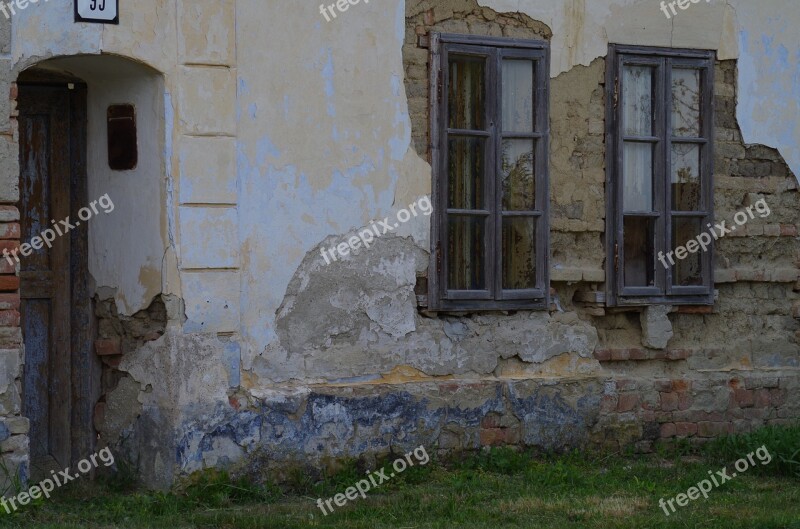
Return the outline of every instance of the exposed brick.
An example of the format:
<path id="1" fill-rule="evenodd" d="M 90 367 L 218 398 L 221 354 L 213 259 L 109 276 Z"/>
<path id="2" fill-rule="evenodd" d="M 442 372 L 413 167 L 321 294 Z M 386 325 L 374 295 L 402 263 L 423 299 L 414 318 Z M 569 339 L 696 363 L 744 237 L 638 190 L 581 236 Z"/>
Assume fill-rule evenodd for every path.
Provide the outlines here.
<path id="1" fill-rule="evenodd" d="M 0 274 L 16 274 L 16 264 L 13 260 L 10 262 L 6 259 L 0 257 Z"/>
<path id="2" fill-rule="evenodd" d="M 16 292 L 19 288 L 19 277 L 12 275 L 2 275 L 0 278 L 0 292 Z"/>
<path id="3" fill-rule="evenodd" d="M 638 405 L 640 401 L 640 396 L 636 393 L 624 393 L 620 394 L 617 408 L 617 411 L 621 413 L 631 411 L 635 409 Z"/>
<path id="4" fill-rule="evenodd" d="M 777 237 L 781 235 L 780 225 L 776 224 L 768 224 L 764 226 L 764 235 L 770 237 Z"/>
<path id="5" fill-rule="evenodd" d="M 770 390 L 766 389 L 759 389 L 754 391 L 754 406 L 757 408 L 765 408 L 770 406 L 771 402 Z"/>
<path id="6" fill-rule="evenodd" d="M 790 224 L 780 224 L 780 235 L 783 236 L 796 237 L 798 234 L 798 230 L 796 225 Z"/>
<path id="7" fill-rule="evenodd" d="M 18 208 L 14 206 L 4 205 L 0 205 L 0 222 L 9 222 L 18 221 L 20 218 Z"/>
<path id="8" fill-rule="evenodd" d="M 618 397 L 615 395 L 605 395 L 601 398 L 600 405 L 600 409 L 601 413 L 609 413 L 615 411 L 617 407 L 618 401 Z"/>
<path id="9" fill-rule="evenodd" d="M 490 414 L 483 417 L 481 421 L 481 428 L 490 429 L 499 428 L 501 425 L 501 416 L 497 414 Z"/>
<path id="10" fill-rule="evenodd" d="M 657 391 L 662 392 L 668 392 L 672 390 L 672 380 L 655 380 L 654 383 L 654 387 Z"/>
<path id="11" fill-rule="evenodd" d="M 675 349 L 667 351 L 666 356 L 666 360 L 684 360 L 690 357 L 690 351 L 686 349 Z"/>
<path id="12" fill-rule="evenodd" d="M 644 360 L 648 359 L 648 353 L 646 350 L 639 348 L 632 348 L 628 350 L 629 352 L 629 358 L 632 360 Z"/>
<path id="13" fill-rule="evenodd" d="M 9 254 L 10 253 L 18 249 L 20 245 L 18 240 L 0 240 L 0 255 L 2 255 L 3 250 L 7 250 Z"/>
<path id="14" fill-rule="evenodd" d="M 696 423 L 686 422 L 675 422 L 676 434 L 679 436 L 685 437 L 695 435 L 697 434 L 698 428 Z"/>
<path id="15" fill-rule="evenodd" d="M 121 355 L 121 343 L 119 338 L 111 338 L 109 339 L 99 339 L 95 341 L 95 351 L 98 356 L 104 356 Z"/>
<path id="16" fill-rule="evenodd" d="M 678 394 L 679 398 L 678 410 L 688 410 L 691 406 L 693 402 L 693 396 L 688 392 L 681 392 Z"/>
<path id="17" fill-rule="evenodd" d="M 20 313 L 16 310 L 2 310 L 0 313 L 0 327 L 18 327 L 20 324 Z"/>
<path id="18" fill-rule="evenodd" d="M 124 355 L 108 355 L 100 357 L 103 363 L 109 367 L 115 369 L 119 368 Z"/>
<path id="19" fill-rule="evenodd" d="M 735 389 L 734 392 L 736 401 L 740 408 L 748 408 L 754 406 L 754 391 L 750 390 L 742 389 Z"/>
<path id="20" fill-rule="evenodd" d="M 660 423 L 673 421 L 673 414 L 670 412 L 658 411 L 656 412 L 655 413 L 655 420 Z"/>
<path id="21" fill-rule="evenodd" d="M 673 423 L 665 423 L 661 424 L 660 431 L 660 437 L 665 438 L 674 437 L 676 434 L 676 425 Z"/>
<path id="22" fill-rule="evenodd" d="M 678 393 L 670 392 L 668 393 L 661 393 L 661 411 L 674 411 L 678 409 L 679 401 Z"/>
<path id="23" fill-rule="evenodd" d="M 0 239 L 20 239 L 20 227 L 19 223 L 0 223 Z"/>
<path id="24" fill-rule="evenodd" d="M 606 362 L 611 360 L 611 351 L 608 349 L 598 349 L 594 351 L 594 358 L 601 362 Z"/>
<path id="25" fill-rule="evenodd" d="M 8 310 L 12 309 L 17 310 L 20 308 L 20 293 L 2 293 L 0 296 L 0 310 Z"/>
<path id="26" fill-rule="evenodd" d="M 630 354 L 628 349 L 612 349 L 611 354 L 612 360 L 617 361 L 625 361 L 630 359 Z"/>
<path id="27" fill-rule="evenodd" d="M 506 429 L 498 428 L 492 428 L 490 429 L 482 429 L 480 432 L 480 442 L 481 446 L 498 446 L 506 444 Z"/>
<path id="28" fill-rule="evenodd" d="M 713 306 L 677 306 L 677 312 L 681 314 L 709 314 L 713 313 Z"/>
<path id="29" fill-rule="evenodd" d="M 779 389 L 769 389 L 771 404 L 776 407 L 782 406 L 786 404 L 787 400 L 787 390 Z"/>
<path id="30" fill-rule="evenodd" d="M 671 379 L 671 386 L 673 391 L 680 392 L 687 391 L 691 389 L 691 381 L 683 379 Z"/>

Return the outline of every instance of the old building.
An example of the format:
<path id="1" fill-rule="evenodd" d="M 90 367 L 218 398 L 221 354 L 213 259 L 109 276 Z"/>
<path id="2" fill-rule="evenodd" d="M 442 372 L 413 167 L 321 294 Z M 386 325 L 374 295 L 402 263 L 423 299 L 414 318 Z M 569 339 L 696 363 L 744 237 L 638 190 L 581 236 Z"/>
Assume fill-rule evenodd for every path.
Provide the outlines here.
<path id="1" fill-rule="evenodd" d="M 322 466 L 342 457 L 371 458 L 420 444 L 444 451 L 508 444 L 554 449 L 575 446 L 650 450 L 659 439 L 701 439 L 800 418 L 800 303 L 797 178 L 800 173 L 800 6 L 788 0 L 657 1 L 653 0 L 341 0 L 330 6 L 274 0 L 145 0 L 121 3 L 118 24 L 75 22 L 73 0 L 25 1 L 0 21 L 0 287 L 0 447 L 7 480 L 68 466 L 105 445 L 133 463 L 146 483 L 161 487 L 202 468 L 226 467 L 257 475 L 298 465 Z"/>

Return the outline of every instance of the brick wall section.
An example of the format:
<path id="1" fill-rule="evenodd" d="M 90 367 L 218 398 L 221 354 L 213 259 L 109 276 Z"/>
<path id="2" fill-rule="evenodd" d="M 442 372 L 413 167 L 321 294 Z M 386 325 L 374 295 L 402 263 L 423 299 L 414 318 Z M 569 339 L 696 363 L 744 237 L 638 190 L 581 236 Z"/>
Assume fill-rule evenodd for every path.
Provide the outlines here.
<path id="1" fill-rule="evenodd" d="M 20 246 L 20 213 L 16 205 L 19 198 L 18 183 L 18 167 L 16 156 L 0 159 L 0 462 L 9 475 L 0 472 L 0 492 L 6 489 L 11 475 L 26 481 L 29 467 L 29 420 L 21 416 L 22 339 L 20 324 L 20 285 L 15 259 L 10 262 L 2 256 L 3 249 L 11 252 Z M 12 84 L 10 92 L 10 115 L 0 116 L 0 152 L 17 152 L 17 141 L 15 112 L 16 86 Z"/>

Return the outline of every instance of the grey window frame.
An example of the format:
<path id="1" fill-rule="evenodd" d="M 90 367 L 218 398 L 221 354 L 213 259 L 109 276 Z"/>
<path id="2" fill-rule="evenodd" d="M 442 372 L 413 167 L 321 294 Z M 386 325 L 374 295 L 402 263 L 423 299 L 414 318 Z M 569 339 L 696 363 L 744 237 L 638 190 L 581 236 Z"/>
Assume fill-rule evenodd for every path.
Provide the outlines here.
<path id="1" fill-rule="evenodd" d="M 655 256 L 656 285 L 652 287 L 624 287 L 624 261 L 622 193 L 623 189 L 621 173 L 624 137 L 622 133 L 622 106 L 618 101 L 622 96 L 621 75 L 624 64 L 657 65 L 658 81 L 654 103 L 657 133 L 652 143 L 656 146 L 653 164 L 654 176 L 654 210 L 658 208 L 657 215 L 654 253 L 674 251 L 670 246 L 673 217 L 689 217 L 703 215 L 702 226 L 714 222 L 713 174 L 714 170 L 714 125 L 715 103 L 713 91 L 716 54 L 711 50 L 685 49 L 610 44 L 606 72 L 606 188 L 607 192 L 606 231 L 607 252 L 606 267 L 606 305 L 611 306 L 629 306 L 658 304 L 679 305 L 714 305 L 714 247 L 700 254 L 702 261 L 702 286 L 672 286 L 672 267 L 665 269 Z M 697 138 L 673 137 L 669 110 L 671 105 L 671 74 L 673 65 L 699 69 L 702 73 L 701 106 L 702 136 Z M 700 178 L 702 210 L 675 214 L 672 210 L 669 181 L 671 177 L 671 146 L 673 142 L 700 144 L 703 151 Z"/>
<path id="2" fill-rule="evenodd" d="M 461 311 L 547 309 L 550 301 L 549 274 L 549 87 L 550 49 L 547 41 L 437 33 L 431 34 L 430 104 L 431 163 L 433 171 L 432 198 L 434 212 L 431 218 L 431 252 L 428 282 L 428 311 Z M 490 219 L 484 236 L 487 290 L 448 290 L 447 285 L 447 186 L 448 180 L 446 143 L 448 136 L 447 96 L 448 56 L 452 53 L 486 56 L 487 72 L 486 100 L 489 132 L 482 136 L 490 138 L 486 166 L 486 194 L 489 207 L 486 212 Z M 502 286 L 501 265 L 501 243 L 502 217 L 514 215 L 501 211 L 500 174 L 500 142 L 504 136 L 524 137 L 518 134 L 503 134 L 501 124 L 501 62 L 506 56 L 535 61 L 535 132 L 523 136 L 536 139 L 535 158 L 535 210 L 520 214 L 537 217 L 535 240 L 536 289 L 504 290 Z"/>

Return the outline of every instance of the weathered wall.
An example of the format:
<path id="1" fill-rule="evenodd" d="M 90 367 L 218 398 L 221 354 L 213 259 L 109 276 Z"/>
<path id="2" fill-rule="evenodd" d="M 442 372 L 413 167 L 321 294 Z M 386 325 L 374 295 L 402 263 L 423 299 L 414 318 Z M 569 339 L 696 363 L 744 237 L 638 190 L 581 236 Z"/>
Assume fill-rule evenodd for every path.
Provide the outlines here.
<path id="1" fill-rule="evenodd" d="M 569 444 L 630 444 L 647 451 L 656 439 L 678 435 L 698 438 L 797 417 L 799 304 L 796 180 L 786 161 L 796 160 L 796 100 L 787 99 L 797 83 L 776 67 L 794 53 L 779 28 L 767 45 L 767 15 L 780 7 L 786 20 L 797 20 L 800 10 L 772 0 L 758 13 L 742 18 L 740 1 L 693 5 L 669 22 L 653 1 L 425 0 L 359 3 L 327 23 L 314 4 L 253 0 L 153 0 L 122 4 L 120 27 L 71 24 L 70 0 L 31 5 L 15 22 L 14 38 L 0 25 L 0 94 L 24 68 L 56 55 L 113 53 L 144 63 L 155 72 L 137 75 L 142 86 L 133 90 L 162 122 L 147 152 L 154 152 L 145 189 L 126 181 L 125 226 L 108 224 L 94 251 L 138 273 L 115 276 L 106 265 L 97 295 L 100 345 L 107 367 L 96 424 L 102 439 L 127 453 L 150 484 L 167 486 L 175 476 L 208 467 L 256 462 L 254 473 L 302 459 L 318 465 L 333 457 L 379 454 L 424 442 L 447 450 L 513 442 L 553 449 Z M 417 217 L 371 247 L 326 266 L 318 250 L 342 241 L 373 220 L 391 216 L 431 190 L 428 144 L 428 50 L 418 45 L 417 36 L 440 31 L 551 40 L 551 279 L 556 296 L 552 311 L 431 316 L 418 310 L 415 289 L 428 268 L 429 216 Z M 719 302 L 710 310 L 678 308 L 668 315 L 614 310 L 592 301 L 605 281 L 604 59 L 609 42 L 717 49 L 717 217 L 724 220 L 763 195 L 773 211 L 767 221 L 754 221 L 717 245 Z M 0 416 L 10 432 L 2 456 L 24 466 L 26 425 L 19 412 L 20 341 L 16 276 L 0 262 L 0 357 L 9 360 L 0 376 Z M 0 98 L 0 244 L 18 245 L 16 141 L 8 102 Z M 646 348 L 642 317 L 672 328 L 674 334 L 665 349 Z M 775 79 L 784 90 L 775 96 L 775 115 L 765 119 L 760 91 Z M 143 217 L 140 227 L 147 251 L 135 255 L 124 233 Z M 109 176 L 91 169 L 97 183 Z"/>

